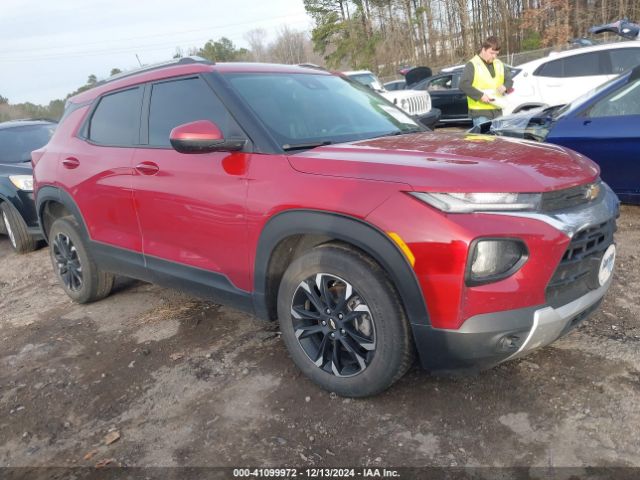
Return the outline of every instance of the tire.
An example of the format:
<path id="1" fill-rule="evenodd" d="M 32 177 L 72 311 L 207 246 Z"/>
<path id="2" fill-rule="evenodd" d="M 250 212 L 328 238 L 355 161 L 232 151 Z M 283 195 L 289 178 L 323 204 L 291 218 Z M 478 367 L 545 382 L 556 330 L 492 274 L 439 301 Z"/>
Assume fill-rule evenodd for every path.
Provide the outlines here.
<path id="1" fill-rule="evenodd" d="M 37 248 L 37 242 L 28 232 L 27 225 L 20 214 L 13 205 L 7 202 L 2 202 L 0 209 L 1 221 L 3 222 L 4 230 L 8 236 L 12 247 L 16 253 L 21 254 L 31 252 Z"/>
<path id="2" fill-rule="evenodd" d="M 101 271 L 96 265 L 90 253 L 87 248 L 79 226 L 73 217 L 63 217 L 54 221 L 49 232 L 49 249 L 54 271 L 67 295 L 76 302 L 82 304 L 99 300 L 109 295 L 113 286 L 114 278 L 112 274 Z"/>
<path id="3" fill-rule="evenodd" d="M 346 397 L 365 397 L 382 392 L 403 376 L 412 364 L 415 356 L 410 327 L 394 288 L 386 274 L 378 264 L 364 254 L 339 244 L 326 244 L 310 251 L 293 261 L 284 273 L 278 293 L 278 316 L 283 339 L 294 362 L 301 371 L 322 388 Z"/>

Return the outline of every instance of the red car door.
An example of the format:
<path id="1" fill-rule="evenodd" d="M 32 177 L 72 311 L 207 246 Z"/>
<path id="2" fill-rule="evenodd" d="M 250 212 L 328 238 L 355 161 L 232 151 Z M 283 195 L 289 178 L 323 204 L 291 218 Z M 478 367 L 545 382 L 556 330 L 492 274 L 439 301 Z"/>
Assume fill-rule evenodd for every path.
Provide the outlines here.
<path id="1" fill-rule="evenodd" d="M 199 76 L 155 83 L 150 86 L 144 108 L 149 114 L 143 116 L 144 130 L 148 131 L 148 144 L 137 149 L 133 157 L 135 201 L 143 237 L 143 248 L 148 268 L 165 271 L 171 270 L 172 275 L 183 276 L 200 275 L 207 272 L 223 272 L 233 285 L 244 290 L 251 290 L 250 280 L 247 275 L 247 233 L 245 213 L 247 187 L 246 168 L 250 155 L 240 152 L 219 152 L 199 154 L 180 154 L 170 146 L 169 132 L 178 125 L 199 120 L 210 120 L 217 124 L 225 136 L 238 133 L 239 129 L 210 87 Z"/>
<path id="2" fill-rule="evenodd" d="M 60 165 L 58 169 L 58 179 L 62 187 L 73 196 L 80 209 L 91 239 L 104 244 L 138 252 L 142 250 L 141 236 L 133 201 L 132 182 L 133 178 L 132 159 L 134 146 L 138 142 L 139 120 L 142 97 L 142 88 L 138 87 L 103 96 L 92 113 L 85 129 L 78 137 L 72 137 L 60 153 Z"/>

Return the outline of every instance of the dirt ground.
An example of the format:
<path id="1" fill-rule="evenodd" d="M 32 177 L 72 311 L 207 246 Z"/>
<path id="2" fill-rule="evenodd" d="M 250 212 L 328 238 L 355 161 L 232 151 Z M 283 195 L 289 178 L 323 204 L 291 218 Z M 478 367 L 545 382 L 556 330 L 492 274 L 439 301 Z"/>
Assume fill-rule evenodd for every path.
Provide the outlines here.
<path id="1" fill-rule="evenodd" d="M 385 394 L 362 400 L 344 399 L 319 389 L 299 373 L 288 357 L 275 326 L 234 310 L 141 282 L 119 279 L 114 295 L 91 305 L 76 305 L 67 298 L 53 276 L 47 248 L 22 256 L 13 254 L 6 237 L 0 237 L 0 466 L 93 466 L 101 462 L 129 466 L 541 466 L 640 466 L 640 207 L 623 206 L 616 237 L 619 249 L 613 286 L 601 308 L 577 330 L 556 343 L 526 357 L 471 377 L 436 378 L 415 367 Z"/>

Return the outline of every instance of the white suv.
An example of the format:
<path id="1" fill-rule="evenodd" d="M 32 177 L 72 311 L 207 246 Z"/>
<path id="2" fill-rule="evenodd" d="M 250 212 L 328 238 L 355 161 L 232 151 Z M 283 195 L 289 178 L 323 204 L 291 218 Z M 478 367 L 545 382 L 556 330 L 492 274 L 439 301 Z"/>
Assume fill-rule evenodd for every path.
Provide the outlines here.
<path id="1" fill-rule="evenodd" d="M 640 64 L 640 41 L 627 41 L 586 47 L 560 52 L 553 52 L 547 57 L 516 66 L 522 71 L 514 79 L 513 92 L 500 100 L 505 115 L 540 106 L 550 106 L 568 103 L 581 95 L 630 68 Z"/>
<path id="2" fill-rule="evenodd" d="M 416 118 L 425 126 L 432 128 L 438 123 L 441 113 L 439 109 L 432 109 L 430 94 L 425 90 L 412 90 L 410 89 L 390 91 L 386 90 L 380 81 L 371 71 L 365 70 L 358 71 L 352 71 L 342 72 L 345 76 L 370 88 L 407 113 Z"/>

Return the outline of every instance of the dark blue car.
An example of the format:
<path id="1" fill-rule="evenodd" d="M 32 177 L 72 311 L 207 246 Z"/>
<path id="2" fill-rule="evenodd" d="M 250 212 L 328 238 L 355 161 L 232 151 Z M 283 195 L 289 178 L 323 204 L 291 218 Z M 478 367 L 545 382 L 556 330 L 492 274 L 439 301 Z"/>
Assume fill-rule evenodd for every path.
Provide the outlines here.
<path id="1" fill-rule="evenodd" d="M 534 110 L 501 117 L 471 130 L 477 133 L 489 133 L 497 135 L 510 136 L 548 142 L 568 147 L 589 157 L 600 166 L 602 179 L 616 192 L 622 202 L 640 204 L 640 65 L 639 65 L 566 105 Z"/>

